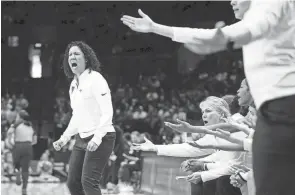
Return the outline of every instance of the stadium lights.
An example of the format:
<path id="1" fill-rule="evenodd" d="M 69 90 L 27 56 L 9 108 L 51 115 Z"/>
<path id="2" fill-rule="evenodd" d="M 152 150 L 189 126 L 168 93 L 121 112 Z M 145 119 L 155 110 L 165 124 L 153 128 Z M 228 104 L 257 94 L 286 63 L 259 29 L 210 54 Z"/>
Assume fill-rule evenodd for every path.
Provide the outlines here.
<path id="1" fill-rule="evenodd" d="M 37 48 L 41 48 L 42 44 L 40 43 L 36 43 L 35 46 Z"/>

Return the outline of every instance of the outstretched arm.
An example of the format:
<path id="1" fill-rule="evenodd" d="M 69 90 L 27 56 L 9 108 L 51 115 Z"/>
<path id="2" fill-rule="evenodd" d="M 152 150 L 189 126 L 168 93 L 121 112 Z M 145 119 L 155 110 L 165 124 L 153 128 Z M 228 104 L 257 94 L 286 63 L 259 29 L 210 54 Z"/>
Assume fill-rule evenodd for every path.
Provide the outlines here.
<path id="1" fill-rule="evenodd" d="M 157 155 L 163 156 L 167 156 L 188 157 L 201 157 L 206 156 L 213 153 L 215 151 L 211 149 L 201 149 L 194 147 L 193 147 L 186 143 L 181 144 L 161 145 L 154 145 L 151 141 L 146 138 L 145 137 L 145 142 L 141 144 L 139 144 L 133 143 L 133 149 L 135 150 L 148 151 L 153 151 L 157 153 Z M 205 136 L 197 141 L 197 142 L 201 144 L 204 143 L 215 143 L 215 141 L 214 137 L 209 135 L 205 135 Z"/>
<path id="2" fill-rule="evenodd" d="M 210 131 L 210 134 L 223 139 L 228 141 L 232 143 L 238 144 L 239 145 L 243 145 L 244 139 L 244 138 L 233 137 L 230 132 L 224 131 L 220 129 L 215 130 L 217 131 Z"/>
<path id="3" fill-rule="evenodd" d="M 139 8 L 138 13 L 141 17 L 138 18 L 126 15 L 124 15 L 121 19 L 122 22 L 131 29 L 137 32 L 148 33 L 152 33 L 156 34 L 170 38 L 174 41 L 182 43 L 195 43 L 194 37 L 196 36 L 200 36 L 206 39 L 212 37 L 216 33 L 216 29 L 201 29 L 195 28 L 179 27 L 175 27 L 159 24 L 153 21 L 149 16 L 144 13 L 143 13 Z"/>
<path id="4" fill-rule="evenodd" d="M 214 146 L 214 149 L 222 150 L 227 151 L 244 151 L 243 145 L 233 144 L 229 144 L 227 145 L 218 145 Z"/>
<path id="5" fill-rule="evenodd" d="M 229 123 L 221 123 L 213 125 L 205 126 L 194 126 L 184 121 L 177 119 L 178 124 L 174 124 L 169 122 L 164 122 L 164 124 L 172 129 L 182 133 L 182 132 L 195 133 L 199 133 L 212 134 L 212 130 L 221 129 L 225 129 L 228 131 L 232 132 L 238 129 L 233 125 Z"/>
<path id="6" fill-rule="evenodd" d="M 223 144 L 207 145 L 201 145 L 195 142 L 188 142 L 188 144 L 194 147 L 200 148 L 203 149 L 213 149 L 217 150 L 232 151 L 244 151 L 244 149 L 243 145 L 235 144 Z"/>
<path id="7" fill-rule="evenodd" d="M 271 1 L 266 1 L 258 0 L 252 3 L 246 16 L 243 20 L 229 26 L 212 29 L 185 28 L 177 27 L 173 27 L 157 24 L 154 22 L 145 14 L 140 10 L 138 11 L 141 18 L 137 18 L 125 15 L 121 19 L 123 23 L 135 31 L 148 33 L 149 32 L 153 32 L 153 33 L 168 37 L 177 42 L 188 44 L 194 44 L 192 51 L 199 54 L 207 54 L 214 53 L 219 51 L 226 50 L 228 42 L 230 41 L 234 43 L 234 48 L 238 48 L 260 38 L 278 25 L 283 15 L 294 12 L 294 1 L 281 1 L 277 0 Z"/>

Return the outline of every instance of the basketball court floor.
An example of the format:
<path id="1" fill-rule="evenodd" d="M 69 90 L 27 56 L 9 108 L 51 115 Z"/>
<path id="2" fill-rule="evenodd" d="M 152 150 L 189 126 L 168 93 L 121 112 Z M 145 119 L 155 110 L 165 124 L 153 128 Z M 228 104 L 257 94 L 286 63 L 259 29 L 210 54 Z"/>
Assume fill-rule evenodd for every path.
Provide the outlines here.
<path id="1" fill-rule="evenodd" d="M 28 186 L 27 194 L 30 195 L 70 195 L 70 194 L 65 183 L 29 183 Z M 21 187 L 16 185 L 14 184 L 16 183 L 1 183 L 1 195 L 21 195 Z M 140 195 L 130 192 L 124 192 L 117 194 L 109 193 L 106 191 L 102 191 L 102 195 Z M 141 195 L 143 195 L 144 194 L 140 194 Z"/>

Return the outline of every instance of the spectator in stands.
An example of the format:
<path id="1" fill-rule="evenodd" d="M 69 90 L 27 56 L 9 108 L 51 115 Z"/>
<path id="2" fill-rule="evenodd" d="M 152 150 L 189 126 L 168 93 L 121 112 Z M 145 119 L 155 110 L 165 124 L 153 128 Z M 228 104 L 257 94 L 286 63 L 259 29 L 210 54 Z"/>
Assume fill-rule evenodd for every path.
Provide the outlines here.
<path id="1" fill-rule="evenodd" d="M 1 155 L 3 159 L 3 165 L 2 163 L 4 173 L 6 173 L 3 175 L 7 175 L 10 181 L 12 179 L 12 175 L 13 175 L 15 171 L 14 167 L 13 156 L 11 150 L 5 150 L 3 154 L 4 155 Z"/>
<path id="2" fill-rule="evenodd" d="M 60 172 L 59 170 L 55 170 L 54 166 L 54 162 L 53 153 L 47 149 L 48 150 L 45 150 L 40 159 L 37 165 L 36 173 L 38 174 L 38 177 L 34 177 L 33 181 L 38 182 L 51 182 L 49 183 L 56 182 L 61 182 L 59 181 L 61 180 L 54 176 L 53 175 L 54 172 Z"/>
<path id="3" fill-rule="evenodd" d="M 181 136 L 179 134 L 175 134 L 172 141 L 173 144 L 179 144 L 183 141 L 181 141 Z"/>
<path id="4" fill-rule="evenodd" d="M 52 155 L 50 155 L 50 151 L 48 150 L 49 149 L 45 150 L 43 154 L 42 154 L 37 166 L 37 170 L 36 172 L 40 174 L 43 172 L 43 173 L 50 174 L 50 176 L 53 172 L 53 166 L 54 160 Z"/>
<path id="5" fill-rule="evenodd" d="M 134 112 L 133 117 L 133 119 L 145 119 L 147 117 L 147 113 L 144 111 L 143 106 L 139 106 L 136 112 Z"/>
<path id="6" fill-rule="evenodd" d="M 17 107 L 21 110 L 27 110 L 27 109 L 29 105 L 28 101 L 25 97 L 24 94 L 20 94 L 19 97 L 20 98 L 17 98 L 15 103 L 16 105 L 16 109 Z"/>

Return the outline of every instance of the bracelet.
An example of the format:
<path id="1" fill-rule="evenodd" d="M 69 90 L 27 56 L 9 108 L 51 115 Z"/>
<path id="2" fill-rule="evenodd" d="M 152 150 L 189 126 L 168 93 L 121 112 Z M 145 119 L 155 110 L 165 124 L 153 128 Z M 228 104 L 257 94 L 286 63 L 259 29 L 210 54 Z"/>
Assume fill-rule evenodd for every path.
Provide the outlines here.
<path id="1" fill-rule="evenodd" d="M 239 171 L 237 174 L 241 179 L 242 181 L 247 182 L 242 176 Z"/>
<path id="2" fill-rule="evenodd" d="M 208 171 L 207 163 L 204 163 L 203 165 L 203 169 L 204 171 Z"/>

